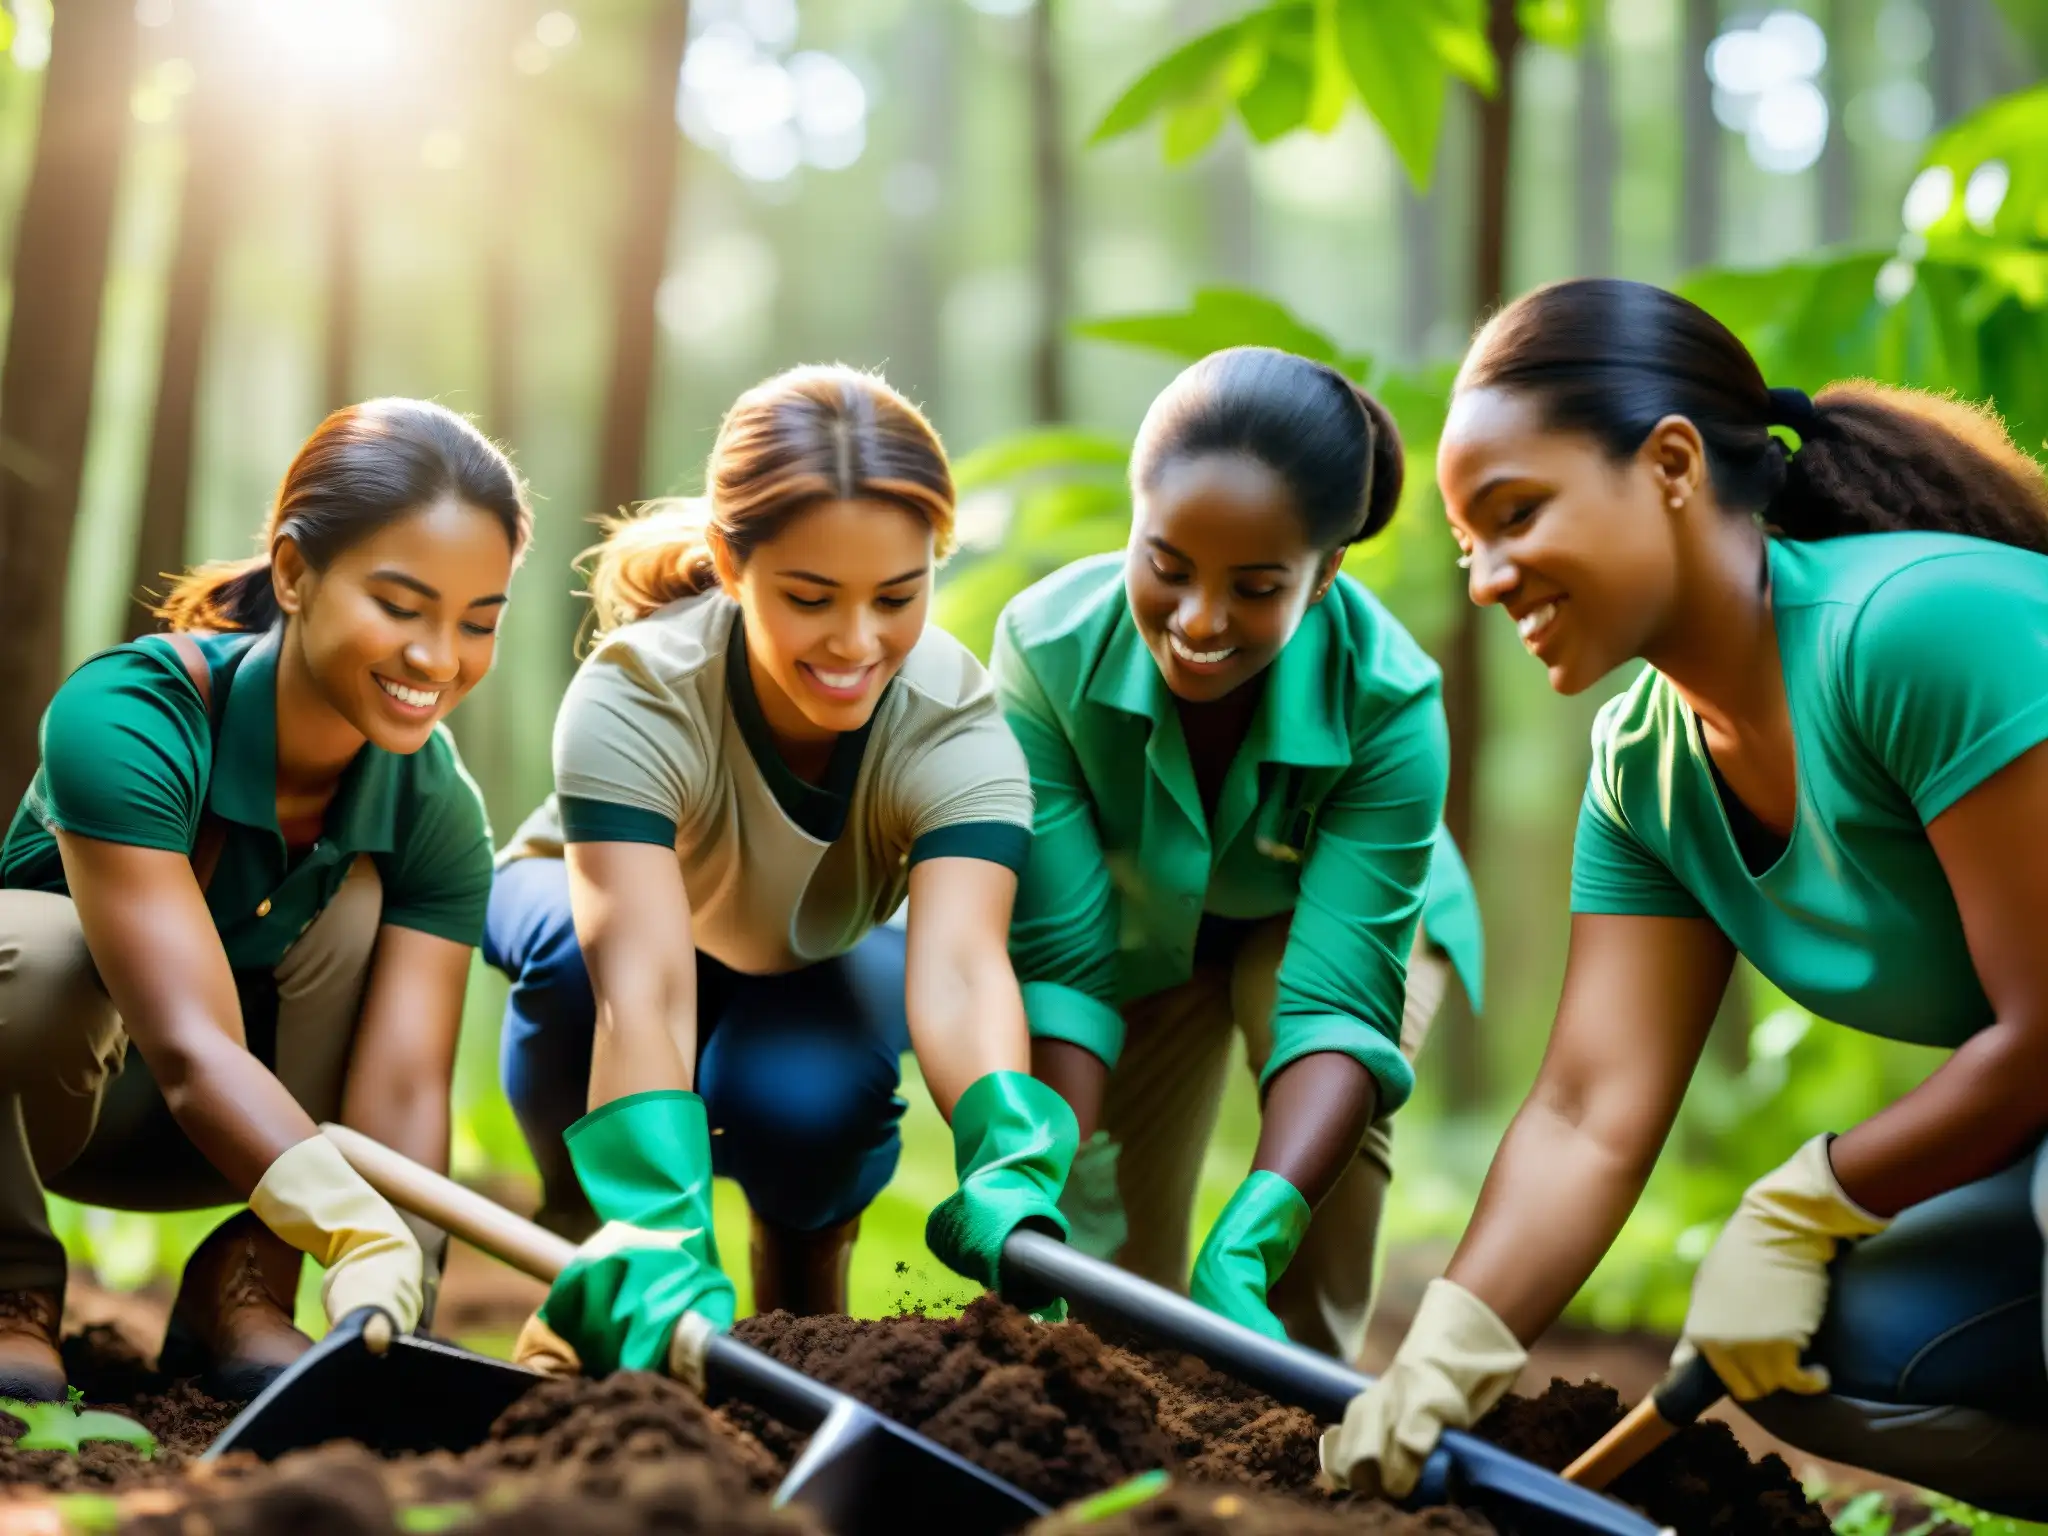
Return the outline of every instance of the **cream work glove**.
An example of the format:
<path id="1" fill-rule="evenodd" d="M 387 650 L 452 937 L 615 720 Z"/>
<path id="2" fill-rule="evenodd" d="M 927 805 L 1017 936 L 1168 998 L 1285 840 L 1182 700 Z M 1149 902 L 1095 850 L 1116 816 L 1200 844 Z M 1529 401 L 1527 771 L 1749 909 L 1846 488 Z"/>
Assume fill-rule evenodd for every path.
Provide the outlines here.
<path id="1" fill-rule="evenodd" d="M 1779 1391 L 1812 1394 L 1826 1391 L 1830 1381 L 1824 1368 L 1802 1366 L 1800 1358 L 1823 1318 L 1829 1287 L 1827 1268 L 1842 1241 L 1877 1234 L 1890 1224 L 1850 1201 L 1835 1178 L 1828 1156 L 1829 1135 L 1822 1134 L 1805 1143 L 1791 1159 L 1749 1187 L 1697 1271 L 1682 1341 L 1673 1363 L 1683 1363 L 1695 1350 L 1706 1357 L 1734 1399 L 1748 1401 Z"/>
<path id="2" fill-rule="evenodd" d="M 383 1308 L 404 1332 L 417 1326 L 423 1305 L 423 1259 L 421 1247 L 400 1214 L 357 1173 L 333 1144 L 317 1134 L 289 1148 L 274 1161 L 250 1196 L 249 1207 L 273 1232 L 326 1266 L 321 1299 L 330 1324 L 367 1304 Z"/>
<path id="3" fill-rule="evenodd" d="M 1410 1328 L 1384 1375 L 1348 1405 L 1342 1423 L 1322 1436 L 1320 1454 L 1324 1478 L 1335 1486 L 1399 1500 L 1413 1491 L 1423 1465 L 1444 1429 L 1467 1429 L 1507 1393 L 1527 1360 L 1526 1350 L 1490 1307 L 1455 1282 L 1441 1278 L 1431 1281 Z"/>

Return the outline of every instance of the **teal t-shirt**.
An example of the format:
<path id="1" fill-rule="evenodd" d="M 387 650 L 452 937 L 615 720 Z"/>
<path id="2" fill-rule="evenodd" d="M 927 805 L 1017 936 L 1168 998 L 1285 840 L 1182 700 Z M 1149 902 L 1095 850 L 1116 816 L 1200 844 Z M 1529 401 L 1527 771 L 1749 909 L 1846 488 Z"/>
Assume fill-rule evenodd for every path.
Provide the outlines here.
<path id="1" fill-rule="evenodd" d="M 223 846 L 205 895 L 231 967 L 271 968 L 332 898 L 359 854 L 372 855 L 383 885 L 382 921 L 469 945 L 479 943 L 492 875 L 491 838 L 480 796 L 444 728 L 406 757 L 365 744 L 339 784 L 318 841 L 308 849 L 287 849 L 275 815 L 277 633 L 195 636 L 209 667 L 213 720 L 170 643 L 154 636 L 88 658 L 59 688 L 42 718 L 42 762 L 0 846 L 0 887 L 64 893 L 68 887 L 55 839 L 57 830 L 111 842 L 189 854 L 209 813 L 223 824 Z"/>
<path id="2" fill-rule="evenodd" d="M 1770 542 L 1772 599 L 1797 760 L 1797 817 L 1783 854 L 1758 876 L 1745 865 L 1718 794 L 1697 719 L 1665 677 L 1649 669 L 1599 713 L 1574 854 L 1573 911 L 1710 918 L 1763 976 L 1814 1014 L 1875 1035 L 1951 1048 L 1993 1021 L 1946 877 L 1924 828 L 1991 775 L 2048 737 L 2048 558 L 1960 535 L 1890 532 L 1810 542 Z"/>

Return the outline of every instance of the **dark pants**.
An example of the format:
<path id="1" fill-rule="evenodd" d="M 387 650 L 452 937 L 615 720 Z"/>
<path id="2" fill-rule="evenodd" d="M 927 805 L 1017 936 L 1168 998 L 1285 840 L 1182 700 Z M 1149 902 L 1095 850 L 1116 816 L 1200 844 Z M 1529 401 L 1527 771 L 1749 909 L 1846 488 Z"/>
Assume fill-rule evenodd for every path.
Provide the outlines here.
<path id="1" fill-rule="evenodd" d="M 1813 1398 L 1780 1393 L 1745 1407 L 1770 1432 L 1816 1455 L 1883 1473 L 1949 1494 L 1981 1508 L 2027 1520 L 2048 1519 L 2048 1366 L 2044 1366 L 2043 1225 L 2048 1219 L 2048 1153 L 2035 1153 L 1991 1177 L 1907 1209 L 1884 1233 L 1851 1246 L 1833 1266 L 1828 1310 L 1810 1356 L 1831 1371 L 1831 1391 Z"/>
<path id="2" fill-rule="evenodd" d="M 714 1171 L 739 1183 L 756 1215 L 774 1226 L 807 1232 L 837 1225 L 860 1213 L 892 1178 L 900 1152 L 900 1055 L 909 1047 L 904 998 L 904 938 L 899 931 L 878 928 L 848 954 L 797 971 L 759 977 L 737 972 L 698 952 L 696 1090 L 705 1101 L 712 1133 Z M 526 858 L 505 865 L 493 880 L 483 957 L 512 980 L 501 1042 L 501 1080 L 544 1181 L 544 1210 L 551 1220 L 571 1228 L 587 1209 L 563 1140 L 563 1132 L 585 1113 L 595 1021 L 592 989 L 571 920 L 565 864 L 559 859 Z"/>

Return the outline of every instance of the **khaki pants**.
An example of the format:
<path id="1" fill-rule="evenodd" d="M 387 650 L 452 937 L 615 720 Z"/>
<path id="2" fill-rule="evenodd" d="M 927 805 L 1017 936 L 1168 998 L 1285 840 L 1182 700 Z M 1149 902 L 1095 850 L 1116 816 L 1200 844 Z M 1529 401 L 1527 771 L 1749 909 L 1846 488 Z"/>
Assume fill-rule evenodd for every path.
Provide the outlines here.
<path id="1" fill-rule="evenodd" d="M 100 981 L 70 898 L 54 894 L 0 890 L 0 1290 L 63 1288 L 66 1255 L 48 1227 L 43 1188 L 86 1203 L 132 1210 L 194 1209 L 243 1199 L 179 1130 L 139 1053 L 128 1050 L 128 1038 Z M 360 856 L 333 899 L 284 955 L 276 970 L 276 1074 L 316 1122 L 338 1116 L 358 1017 L 382 913 L 381 883 L 371 858 Z"/>
<path id="2" fill-rule="evenodd" d="M 1127 1042 L 1107 1088 L 1101 1126 L 1119 1146 L 1116 1178 L 1129 1234 L 1116 1259 L 1120 1266 L 1177 1291 L 1187 1289 L 1192 1209 L 1206 1150 L 1218 1117 L 1234 1034 L 1242 1034 L 1247 1065 L 1256 1080 L 1270 1054 L 1278 968 L 1286 942 L 1289 919 L 1279 916 L 1252 931 L 1230 967 L 1199 970 L 1189 981 L 1126 1006 Z M 1320 1204 L 1303 1244 L 1267 1300 L 1293 1341 L 1354 1362 L 1362 1351 L 1373 1291 L 1378 1226 L 1392 1170 L 1389 1126 L 1383 1119 L 1369 1129 L 1355 1158 Z M 1401 1040 L 1403 1054 L 1414 1060 L 1446 990 L 1449 964 L 1419 937 L 1410 959 Z"/>

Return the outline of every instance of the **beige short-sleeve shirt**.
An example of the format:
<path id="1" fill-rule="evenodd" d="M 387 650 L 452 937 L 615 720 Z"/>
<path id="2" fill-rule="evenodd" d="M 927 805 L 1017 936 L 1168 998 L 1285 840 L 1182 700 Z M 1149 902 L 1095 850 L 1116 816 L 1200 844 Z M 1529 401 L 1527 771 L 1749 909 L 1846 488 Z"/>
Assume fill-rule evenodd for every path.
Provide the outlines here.
<path id="1" fill-rule="evenodd" d="M 556 792 L 525 821 L 500 859 L 558 855 L 569 842 L 634 841 L 673 845 L 681 864 L 697 947 L 736 970 L 760 975 L 794 969 L 844 953 L 902 903 L 912 864 L 929 857 L 977 857 L 1020 870 L 1029 847 L 1032 803 L 1026 764 L 999 710 L 986 672 L 967 649 L 944 631 L 929 627 L 885 690 L 867 729 L 841 737 L 821 784 L 798 780 L 776 753 L 752 690 L 738 605 L 722 590 L 680 600 L 609 636 L 579 669 L 557 716 L 553 748 Z"/>

